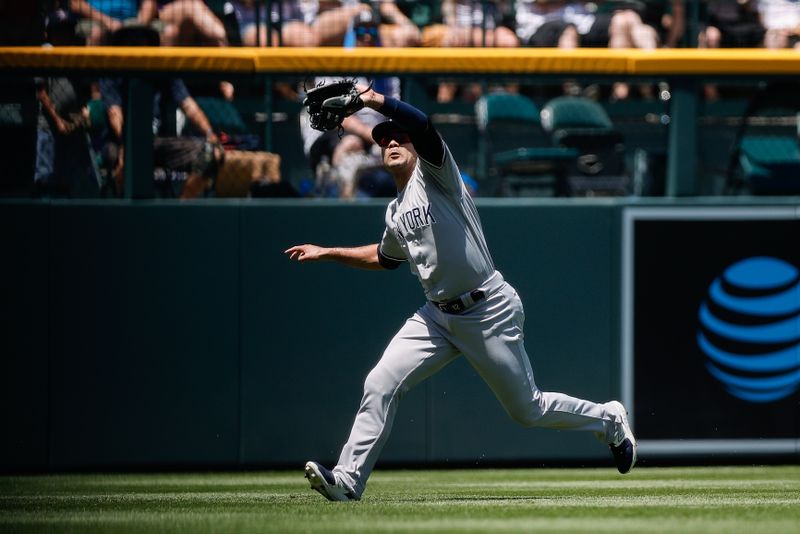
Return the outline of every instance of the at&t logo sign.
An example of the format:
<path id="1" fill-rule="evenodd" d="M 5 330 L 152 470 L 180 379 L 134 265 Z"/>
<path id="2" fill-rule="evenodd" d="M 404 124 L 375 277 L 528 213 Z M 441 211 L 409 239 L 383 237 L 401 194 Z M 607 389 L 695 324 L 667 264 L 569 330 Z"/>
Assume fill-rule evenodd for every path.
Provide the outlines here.
<path id="1" fill-rule="evenodd" d="M 774 402 L 790 395 L 800 388 L 800 271 L 790 263 L 774 257 L 757 256 L 745 259 L 731 265 L 713 281 L 699 310 L 700 327 L 697 334 L 698 346 L 707 358 L 706 367 L 711 375 L 724 384 L 731 395 L 749 402 L 760 403 Z"/>

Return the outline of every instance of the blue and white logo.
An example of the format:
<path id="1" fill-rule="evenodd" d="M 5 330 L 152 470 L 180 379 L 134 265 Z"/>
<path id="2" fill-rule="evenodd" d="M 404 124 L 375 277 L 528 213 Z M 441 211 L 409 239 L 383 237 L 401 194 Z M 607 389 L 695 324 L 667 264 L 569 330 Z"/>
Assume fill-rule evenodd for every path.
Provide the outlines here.
<path id="1" fill-rule="evenodd" d="M 710 374 L 726 386 L 727 392 L 740 399 L 755 403 L 773 402 L 789 396 L 800 388 L 800 271 L 794 266 L 778 258 L 759 256 L 745 259 L 731 265 L 711 283 L 706 300 L 701 305 L 699 311 L 700 326 L 697 336 L 698 346 L 707 357 L 706 366 Z"/>

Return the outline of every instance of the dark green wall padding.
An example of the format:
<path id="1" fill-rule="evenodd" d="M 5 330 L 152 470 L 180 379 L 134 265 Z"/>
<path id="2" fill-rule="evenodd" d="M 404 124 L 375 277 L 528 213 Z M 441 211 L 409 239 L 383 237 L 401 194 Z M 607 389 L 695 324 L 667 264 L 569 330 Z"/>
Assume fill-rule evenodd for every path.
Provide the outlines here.
<path id="1" fill-rule="evenodd" d="M 0 387 L 4 439 L 0 441 L 2 470 L 62 470 L 66 469 L 297 466 L 309 458 L 334 462 L 358 407 L 363 379 L 403 321 L 424 301 L 421 289 L 406 267 L 390 272 L 359 271 L 333 264 L 296 264 L 282 254 L 291 244 L 360 245 L 380 239 L 385 204 L 291 201 L 190 203 L 124 202 L 4 202 L 0 208 L 2 258 L 0 275 L 3 352 Z M 486 200 L 479 208 L 496 265 L 521 294 L 526 310 L 526 340 L 539 387 L 602 401 L 618 396 L 618 204 L 611 202 L 541 202 Z M 598 460 L 609 454 L 592 436 L 518 427 L 503 411 L 490 390 L 462 359 L 405 396 L 381 463 L 436 464 L 522 460 Z"/>

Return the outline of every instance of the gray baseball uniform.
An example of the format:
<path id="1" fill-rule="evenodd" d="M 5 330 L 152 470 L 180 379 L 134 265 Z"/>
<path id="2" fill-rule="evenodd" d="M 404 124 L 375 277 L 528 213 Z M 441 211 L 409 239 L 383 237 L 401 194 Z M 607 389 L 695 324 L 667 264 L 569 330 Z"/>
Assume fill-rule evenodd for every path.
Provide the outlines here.
<path id="1" fill-rule="evenodd" d="M 404 393 L 463 354 L 489 386 L 512 418 L 522 425 L 594 432 L 605 443 L 616 443 L 624 437 L 624 430 L 620 415 L 606 405 L 574 398 L 560 393 L 542 392 L 537 388 L 523 341 L 524 310 L 519 296 L 495 268 L 486 243 L 476 208 L 462 181 L 458 168 L 448 148 L 435 134 L 444 151 L 442 164 L 438 166 L 419 157 L 411 179 L 386 210 L 386 226 L 379 248 L 382 263 L 408 261 L 412 271 L 420 280 L 428 301 L 410 317 L 388 345 L 381 359 L 366 379 L 363 398 L 348 440 L 333 471 L 338 482 L 359 498 L 391 428 L 399 400 Z"/>

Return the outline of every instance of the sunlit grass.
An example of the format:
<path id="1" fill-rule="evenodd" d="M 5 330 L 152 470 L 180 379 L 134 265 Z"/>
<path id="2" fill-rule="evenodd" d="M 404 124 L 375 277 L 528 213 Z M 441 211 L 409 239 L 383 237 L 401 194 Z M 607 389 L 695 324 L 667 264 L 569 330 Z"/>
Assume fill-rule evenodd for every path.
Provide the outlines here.
<path id="1" fill-rule="evenodd" d="M 309 489 L 301 472 L 250 472 L 195 474 L 137 474 L 16 476 L 0 477 L 0 532 L 390 532 L 411 531 L 434 532 L 689 532 L 800 533 L 800 466 L 760 467 L 640 468 L 623 477 L 611 469 L 502 469 L 403 471 L 376 471 L 361 502 L 331 504 Z"/>

